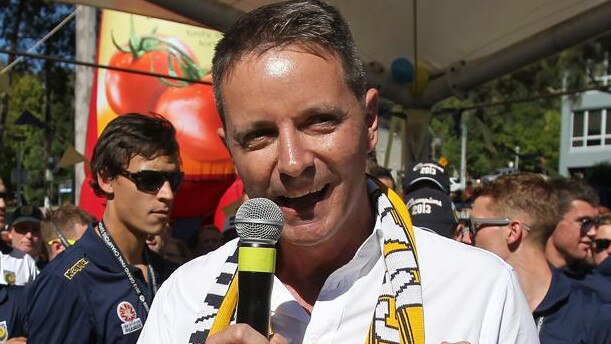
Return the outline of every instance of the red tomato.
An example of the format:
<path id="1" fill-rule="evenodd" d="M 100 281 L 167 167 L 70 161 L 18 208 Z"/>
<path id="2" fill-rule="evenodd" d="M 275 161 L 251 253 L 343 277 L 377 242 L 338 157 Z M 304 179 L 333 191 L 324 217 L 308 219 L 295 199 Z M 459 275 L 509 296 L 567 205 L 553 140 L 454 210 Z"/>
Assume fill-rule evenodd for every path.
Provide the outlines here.
<path id="1" fill-rule="evenodd" d="M 131 112 L 136 112 L 146 114 L 153 110 L 156 101 L 162 93 L 167 87 L 163 84 L 155 77 L 139 74 L 108 70 L 106 74 L 105 85 L 107 99 L 109 104 L 113 111 L 120 115 Z M 153 71 L 166 74 L 168 70 L 167 53 L 162 51 L 155 51 L 146 53 L 137 59 L 134 59 L 131 53 L 125 53 L 118 50 L 112 57 L 110 61 L 111 66 L 126 68 L 142 71 Z"/>
<path id="2" fill-rule="evenodd" d="M 109 104 L 113 111 L 120 115 L 131 112 L 146 114 L 152 111 L 159 97 L 168 87 L 160 81 L 158 77 L 140 74 L 109 70 L 106 74 L 105 84 L 106 96 Z M 134 58 L 133 54 L 120 51 L 115 52 L 109 62 L 109 66 L 131 69 L 139 71 L 158 73 L 164 75 L 169 75 L 168 56 L 168 48 L 164 49 L 145 52 L 138 58 Z M 158 37 L 164 39 L 180 49 L 197 64 L 191 49 L 175 38 Z M 173 59 L 173 66 L 178 76 L 182 75 L 177 60 Z M 178 81 L 167 79 L 172 83 Z"/>
<path id="3" fill-rule="evenodd" d="M 160 114 L 166 118 L 175 126 L 177 133 L 177 139 L 179 143 L 181 152 L 201 161 L 216 161 L 230 159 L 229 154 L 222 141 L 218 136 L 217 131 L 222 125 L 220 118 L 215 106 L 215 101 L 212 86 L 203 84 L 194 84 L 184 87 L 170 87 L 161 95 L 154 112 Z"/>

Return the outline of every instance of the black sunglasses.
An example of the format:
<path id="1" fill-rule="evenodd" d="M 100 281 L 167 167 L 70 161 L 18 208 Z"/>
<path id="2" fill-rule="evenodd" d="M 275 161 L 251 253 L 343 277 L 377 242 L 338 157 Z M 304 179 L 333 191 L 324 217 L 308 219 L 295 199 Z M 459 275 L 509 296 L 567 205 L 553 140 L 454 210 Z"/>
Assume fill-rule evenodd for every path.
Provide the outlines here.
<path id="1" fill-rule="evenodd" d="M 599 219 L 596 217 L 582 217 L 577 219 L 577 222 L 581 223 L 580 224 L 580 236 L 586 236 L 589 231 L 594 227 L 596 226 L 597 227 L 599 223 Z"/>
<path id="2" fill-rule="evenodd" d="M 12 226 L 13 230 L 18 233 L 21 234 L 26 234 L 29 232 L 37 233 L 40 232 L 40 225 L 39 223 L 27 222 L 22 222 L 24 223 L 19 223 Z"/>
<path id="3" fill-rule="evenodd" d="M 134 173 L 124 170 L 120 172 L 120 174 L 133 182 L 139 191 L 150 193 L 157 193 L 162 187 L 166 180 L 168 181 L 173 192 L 177 191 L 184 177 L 184 173 L 179 171 L 175 172 L 169 172 L 148 170 L 144 170 Z"/>
<path id="4" fill-rule="evenodd" d="M 609 239 L 596 239 L 592 242 L 594 242 L 594 246 L 593 244 L 594 249 L 597 253 L 608 249 L 611 244 L 611 240 Z"/>

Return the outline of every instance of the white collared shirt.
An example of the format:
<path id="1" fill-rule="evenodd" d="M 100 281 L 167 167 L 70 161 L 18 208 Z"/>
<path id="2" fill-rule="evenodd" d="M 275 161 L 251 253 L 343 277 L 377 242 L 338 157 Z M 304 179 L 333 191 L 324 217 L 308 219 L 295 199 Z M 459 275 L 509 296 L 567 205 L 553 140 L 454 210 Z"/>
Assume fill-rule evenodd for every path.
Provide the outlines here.
<path id="1" fill-rule="evenodd" d="M 472 343 L 539 343 L 535 324 L 513 269 L 498 257 L 488 252 L 456 242 L 418 228 L 414 228 L 422 286 L 426 343 L 468 341 Z M 351 261 L 331 274 L 325 283 L 314 306 L 312 314 L 308 315 L 280 280 L 275 277 L 271 302 L 273 331 L 288 339 L 289 343 L 364 343 L 373 317 L 373 311 L 381 289 L 384 272 L 384 262 L 381 255 L 382 235 L 378 220 L 375 230 L 359 249 Z M 162 286 L 156 296 L 138 343 L 188 343 L 191 334 L 195 332 L 194 324 L 206 296 L 227 257 L 236 250 L 237 239 L 215 251 L 187 263 L 177 270 Z"/>
<path id="2" fill-rule="evenodd" d="M 12 251 L 8 253 L 0 253 L 0 284 L 7 285 L 25 285 L 33 281 L 39 273 L 39 271 L 33 258 L 27 254 L 17 249 L 12 249 Z"/>

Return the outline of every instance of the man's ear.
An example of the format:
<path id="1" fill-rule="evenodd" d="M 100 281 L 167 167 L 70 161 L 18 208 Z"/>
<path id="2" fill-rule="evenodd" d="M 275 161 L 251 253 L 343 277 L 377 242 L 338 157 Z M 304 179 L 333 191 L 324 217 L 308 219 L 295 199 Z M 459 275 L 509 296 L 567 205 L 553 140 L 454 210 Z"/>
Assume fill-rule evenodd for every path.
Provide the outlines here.
<path id="1" fill-rule="evenodd" d="M 521 242 L 523 239 L 524 231 L 520 222 L 516 221 L 512 221 L 509 226 L 506 233 L 506 238 L 508 246 L 518 246 Z"/>
<path id="2" fill-rule="evenodd" d="M 57 240 L 56 240 L 52 242 L 51 246 L 51 250 L 56 254 L 57 254 L 65 250 L 65 247 Z"/>
<path id="3" fill-rule="evenodd" d="M 378 92 L 376 88 L 372 88 L 367 91 L 365 98 L 365 102 L 366 120 L 368 135 L 368 152 L 373 150 L 376 146 L 378 139 Z"/>
<path id="4" fill-rule="evenodd" d="M 115 178 L 109 176 L 109 174 L 107 170 L 103 170 L 96 174 L 97 181 L 100 188 L 108 195 L 112 195 L 114 192 L 114 186 L 113 182 Z"/>

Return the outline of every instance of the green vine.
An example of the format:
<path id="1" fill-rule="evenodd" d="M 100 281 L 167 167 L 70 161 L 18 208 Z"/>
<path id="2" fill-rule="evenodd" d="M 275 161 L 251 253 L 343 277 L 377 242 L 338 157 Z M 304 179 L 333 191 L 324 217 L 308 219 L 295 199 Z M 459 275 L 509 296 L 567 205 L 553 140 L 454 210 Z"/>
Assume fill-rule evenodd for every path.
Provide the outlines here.
<path id="1" fill-rule="evenodd" d="M 122 46 L 117 43 L 113 33 L 111 33 L 111 39 L 116 49 L 124 53 L 128 53 L 132 55 L 135 60 L 147 53 L 157 51 L 163 51 L 167 52 L 168 58 L 168 75 L 172 77 L 181 77 L 193 80 L 198 80 L 207 75 L 206 71 L 201 67 L 184 51 L 170 40 L 156 36 L 157 28 L 153 28 L 150 34 L 138 36 L 135 31 L 135 27 L 133 17 L 131 17 L 130 28 L 130 36 L 128 42 L 127 47 Z M 192 84 L 186 81 L 170 80 L 160 77 L 157 78 L 164 84 L 173 87 L 183 87 Z M 156 73 L 151 61 L 150 72 Z M 176 70 L 175 65 L 178 65 L 180 73 Z"/>

